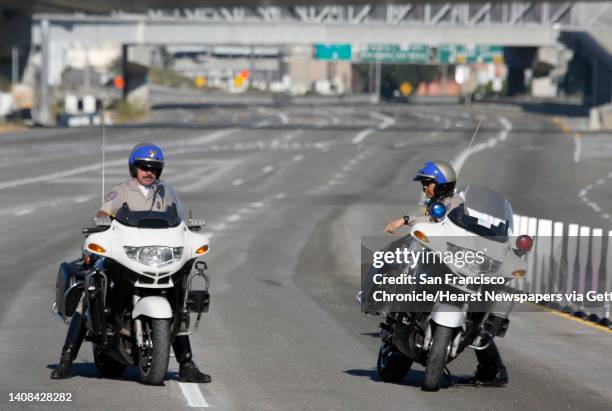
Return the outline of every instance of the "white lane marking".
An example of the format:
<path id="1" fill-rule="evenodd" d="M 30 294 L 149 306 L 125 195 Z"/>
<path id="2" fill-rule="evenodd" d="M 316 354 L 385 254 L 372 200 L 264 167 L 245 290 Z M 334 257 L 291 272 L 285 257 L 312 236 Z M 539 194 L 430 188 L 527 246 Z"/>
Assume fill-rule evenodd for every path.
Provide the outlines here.
<path id="1" fill-rule="evenodd" d="M 50 201 L 48 200 L 40 202 L 34 203 L 30 202 L 26 204 L 15 207 L 0 210 L 0 216 L 15 215 L 20 215 L 16 214 L 25 209 L 31 209 L 34 211 L 41 209 L 48 209 L 49 206 L 54 207 L 68 203 L 81 203 L 92 200 L 100 196 L 94 195 L 88 196 L 83 196 L 72 198 L 61 198 Z"/>
<path id="2" fill-rule="evenodd" d="M 101 170 L 102 164 L 100 163 L 90 165 L 63 171 L 31 177 L 22 178 L 8 181 L 0 182 L 0 190 L 30 184 L 48 181 L 96 170 Z M 193 139 L 186 138 L 166 145 L 175 149 L 166 150 L 166 154 L 172 155 L 190 152 L 190 149 L 182 147 L 194 146 L 212 141 L 234 132 L 238 131 L 238 129 L 224 129 Z M 125 160 L 106 161 L 106 166 L 114 166 L 124 164 Z"/>
<path id="3" fill-rule="evenodd" d="M 244 183 L 244 180 L 240 178 L 237 179 L 231 182 L 232 186 L 236 186 L 240 185 Z"/>
<path id="4" fill-rule="evenodd" d="M 233 214 L 226 218 L 226 221 L 229 222 L 235 222 L 241 220 L 242 217 L 238 214 Z"/>
<path id="5" fill-rule="evenodd" d="M 395 119 L 380 113 L 374 112 L 370 112 L 370 116 L 378 120 L 381 120 L 381 123 L 375 128 L 370 128 L 363 130 L 356 135 L 352 140 L 353 144 L 357 144 L 361 143 L 364 139 L 377 129 L 379 130 L 383 130 L 387 128 L 391 125 L 395 123 Z"/>
<path id="6" fill-rule="evenodd" d="M 200 390 L 198 384 L 194 383 L 185 383 L 177 382 L 180 388 L 184 397 L 186 398 L 188 406 L 196 408 L 205 408 L 210 407 Z"/>
<path id="7" fill-rule="evenodd" d="M 270 122 L 267 120 L 263 120 L 255 124 L 255 127 L 258 128 L 264 127 L 270 125 Z"/>
<path id="8" fill-rule="evenodd" d="M 499 121 L 502 125 L 504 129 L 504 131 L 508 131 L 506 133 L 502 134 L 500 134 L 500 138 L 503 142 L 506 139 L 507 135 L 512 128 L 512 124 L 509 119 L 505 117 L 501 117 L 500 116 Z M 483 122 L 486 118 L 477 117 Z"/>
<path id="9" fill-rule="evenodd" d="M 333 176 L 334 179 L 339 179 L 337 180 L 344 178 L 344 174 L 342 173 L 335 173 Z"/>
<path id="10" fill-rule="evenodd" d="M 599 204 L 591 200 L 588 195 L 590 191 L 594 189 L 594 186 L 598 186 L 603 184 L 607 181 L 603 178 L 599 178 L 601 179 L 596 180 L 594 184 L 590 184 L 585 187 L 578 192 L 577 197 L 587 206 L 593 209 L 596 213 L 600 213 L 600 217 L 606 220 L 610 220 L 612 219 L 609 213 L 606 212 L 602 213 L 602 207 L 599 206 Z M 612 173 L 608 173 L 608 178 L 612 178 Z M 578 141 L 580 140 L 578 137 Z"/>
<path id="11" fill-rule="evenodd" d="M 277 114 L 283 124 L 287 124 L 289 123 L 289 119 L 288 115 L 284 112 L 280 111 L 282 112 L 278 112 Z"/>
<path id="12" fill-rule="evenodd" d="M 299 161 L 303 160 L 306 157 L 302 154 L 299 154 L 294 156 L 293 155 L 292 160 L 296 162 Z"/>
<path id="13" fill-rule="evenodd" d="M 251 207 L 258 208 L 263 207 L 264 203 L 260 201 L 256 202 L 255 202 L 251 204 Z"/>
<path id="14" fill-rule="evenodd" d="M 274 198 L 278 199 L 282 199 L 286 197 L 286 193 L 279 193 L 275 195 Z"/>
<path id="15" fill-rule="evenodd" d="M 204 143 L 208 143 L 219 139 L 229 134 L 239 131 L 239 129 L 233 128 L 218 130 L 209 134 L 199 137 L 190 139 L 188 138 L 182 139 L 176 142 L 176 144 L 172 143 L 166 145 L 172 147 L 179 146 L 179 147 L 186 146 L 190 146 L 199 145 Z M 169 151 L 168 154 L 177 154 L 181 153 L 181 151 Z"/>
<path id="16" fill-rule="evenodd" d="M 372 117 L 382 121 L 382 123 L 377 127 L 380 129 L 384 129 L 395 123 L 395 119 L 389 116 L 376 112 L 371 112 L 370 115 Z"/>
<path id="17" fill-rule="evenodd" d="M 211 225 L 211 229 L 217 231 L 221 231 L 227 228 L 226 224 L 222 223 L 219 223 L 212 226 Z"/>
<path id="18" fill-rule="evenodd" d="M 266 174 L 271 172 L 274 171 L 275 167 L 272 165 L 268 165 L 262 169 L 262 173 Z"/>
<path id="19" fill-rule="evenodd" d="M 19 210 L 13 213 L 14 216 L 21 216 L 33 213 L 35 211 L 32 209 L 21 209 L 23 210 Z"/>
<path id="20" fill-rule="evenodd" d="M 101 163 L 63 171 L 31 177 L 2 182 L 0 184 L 0 190 L 35 183 L 47 181 L 63 177 L 65 177 L 90 171 L 101 169 Z M 108 162 L 105 164 L 108 166 L 123 164 L 125 160 Z"/>
<path id="21" fill-rule="evenodd" d="M 183 173 L 180 179 L 178 178 L 173 179 L 174 184 L 176 185 L 179 192 L 196 192 L 212 182 L 217 180 L 218 178 L 231 170 L 237 162 L 239 160 L 209 160 L 205 165 L 200 167 L 199 173 L 199 178 L 194 180 L 192 173 Z M 180 185 L 177 185 L 177 181 L 181 181 Z"/>
<path id="22" fill-rule="evenodd" d="M 73 200 L 73 202 L 78 204 L 80 203 L 84 203 L 88 201 L 94 197 L 88 196 L 84 196 L 82 197 L 78 197 Z"/>
<path id="23" fill-rule="evenodd" d="M 455 158 L 452 163 L 454 169 L 458 176 L 466 160 L 473 154 L 486 149 L 494 147 L 499 142 L 506 140 L 507 137 L 512 129 L 512 124 L 506 117 L 500 117 L 499 121 L 502 125 L 503 129 L 499 132 L 497 137 L 492 137 L 488 140 L 471 146 L 470 148 L 463 151 L 458 155 Z M 477 136 L 474 138 L 478 138 L 478 134 Z"/>
<path id="24" fill-rule="evenodd" d="M 356 135 L 352 140 L 353 145 L 354 144 L 358 144 L 362 142 L 366 137 L 374 131 L 374 129 L 373 128 L 370 128 L 363 130 Z"/>
<path id="25" fill-rule="evenodd" d="M 349 165 L 345 165 L 342 167 L 342 171 L 346 172 L 350 171 L 352 167 Z"/>
<path id="26" fill-rule="evenodd" d="M 293 140 L 295 137 L 303 132 L 303 130 L 299 129 L 285 135 L 283 138 L 284 140 L 289 141 Z"/>
<path id="27" fill-rule="evenodd" d="M 318 142 L 320 143 L 315 143 L 314 146 L 316 148 L 322 152 L 329 152 L 330 148 L 329 149 L 330 145 L 329 143 L 322 142 Z"/>

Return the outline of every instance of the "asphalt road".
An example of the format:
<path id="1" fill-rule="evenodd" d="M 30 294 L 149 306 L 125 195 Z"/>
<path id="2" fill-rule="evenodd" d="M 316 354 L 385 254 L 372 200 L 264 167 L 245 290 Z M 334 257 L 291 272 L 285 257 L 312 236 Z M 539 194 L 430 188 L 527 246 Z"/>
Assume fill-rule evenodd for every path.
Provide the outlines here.
<path id="1" fill-rule="evenodd" d="M 446 388 L 432 394 L 419 391 L 423 370 L 417 365 L 400 385 L 379 382 L 375 369 L 378 319 L 362 314 L 353 297 L 359 287 L 359 237 L 379 234 L 387 221 L 416 209 L 421 189 L 410 179 L 425 160 L 459 161 L 479 120 L 483 122 L 471 155 L 465 159 L 459 183 L 479 183 L 506 194 L 519 214 L 610 229 L 612 141 L 600 135 L 571 136 L 552 120 L 501 107 L 311 105 L 276 107 L 264 105 L 244 107 L 183 104 L 155 111 L 148 124 L 106 129 L 106 190 L 127 177 L 127 156 L 132 146 L 145 140 L 161 145 L 168 156 L 163 178 L 172 184 L 194 216 L 206 217 L 212 239 L 210 255 L 212 306 L 192 340 L 197 364 L 213 377 L 212 383 L 196 386 L 176 383 L 177 363 L 171 358 L 168 380 L 162 388 L 141 385 L 133 368 L 120 380 L 98 379 L 89 342 L 83 346 L 74 367 L 74 378 L 52 382 L 48 375 L 56 365 L 67 327 L 49 313 L 58 263 L 79 255 L 81 226 L 87 225 L 99 206 L 101 194 L 101 133 L 99 129 L 44 129 L 0 135 L 0 282 L 0 409 L 189 409 L 188 390 L 196 390 L 210 408 L 243 410 L 454 409 L 611 409 L 611 333 L 546 312 L 514 314 L 509 334 L 498 342 L 510 374 L 510 386 L 496 389 Z M 9 402 L 9 392 L 70 392 L 73 402 L 49 404 Z M 475 367 L 475 356 L 468 351 L 449 366 L 454 375 L 470 373 Z"/>

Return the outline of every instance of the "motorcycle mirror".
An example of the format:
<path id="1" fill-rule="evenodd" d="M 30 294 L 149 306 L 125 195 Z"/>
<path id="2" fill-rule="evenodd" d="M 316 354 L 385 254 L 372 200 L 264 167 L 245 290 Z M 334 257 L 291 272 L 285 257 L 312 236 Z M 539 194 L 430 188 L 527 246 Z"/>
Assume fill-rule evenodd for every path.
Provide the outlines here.
<path id="1" fill-rule="evenodd" d="M 204 227 L 206 224 L 206 220 L 202 218 L 189 218 L 188 221 L 188 226 L 190 229 L 195 228 L 199 228 L 197 229 Z"/>
<path id="2" fill-rule="evenodd" d="M 437 202 L 433 203 L 430 207 L 430 216 L 436 219 L 440 219 L 444 217 L 446 213 L 446 207 L 443 203 Z"/>
<path id="3" fill-rule="evenodd" d="M 110 226 L 111 224 L 111 218 L 107 217 L 97 217 L 95 218 L 94 219 L 94 224 L 99 227 L 102 226 Z"/>

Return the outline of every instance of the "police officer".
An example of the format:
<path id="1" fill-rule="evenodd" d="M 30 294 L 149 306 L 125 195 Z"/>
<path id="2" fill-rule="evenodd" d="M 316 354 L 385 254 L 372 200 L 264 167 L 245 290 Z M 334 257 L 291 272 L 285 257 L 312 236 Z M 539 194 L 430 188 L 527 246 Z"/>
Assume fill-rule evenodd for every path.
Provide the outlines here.
<path id="1" fill-rule="evenodd" d="M 463 203 L 461 196 L 455 193 L 456 174 L 451 165 L 441 161 L 426 162 L 417 174 L 413 180 L 421 182 L 423 190 L 427 199 L 425 216 L 404 216 L 388 223 L 384 231 L 392 234 L 400 227 L 406 225 L 413 225 L 419 222 L 427 222 L 432 220 L 429 214 L 430 206 L 437 202 L 443 203 L 449 211 L 457 207 Z M 476 356 L 479 363 L 476 372 L 473 376 L 459 379 L 455 384 L 460 385 L 487 386 L 502 386 L 508 384 L 508 374 L 494 341 L 491 341 L 485 350 L 476 350 Z"/>
<path id="2" fill-rule="evenodd" d="M 176 204 L 178 209 L 182 209 L 178 196 L 170 186 L 159 179 L 164 165 L 164 158 L 162 150 L 156 145 L 148 143 L 136 145 L 130 155 L 128 163 L 130 174 L 132 178 L 121 183 L 106 195 L 104 204 L 95 216 L 100 217 L 114 217 L 121 206 L 126 202 L 132 211 L 162 211 L 172 204 Z M 58 366 L 51 374 L 51 379 L 62 379 L 71 377 L 72 364 L 85 337 L 86 328 L 82 318 L 82 304 L 72 317 Z M 192 359 L 192 352 L 188 336 L 177 336 L 172 344 L 176 358 L 179 363 L 179 381 L 185 382 L 206 383 L 211 382 L 211 377 L 200 371 Z"/>

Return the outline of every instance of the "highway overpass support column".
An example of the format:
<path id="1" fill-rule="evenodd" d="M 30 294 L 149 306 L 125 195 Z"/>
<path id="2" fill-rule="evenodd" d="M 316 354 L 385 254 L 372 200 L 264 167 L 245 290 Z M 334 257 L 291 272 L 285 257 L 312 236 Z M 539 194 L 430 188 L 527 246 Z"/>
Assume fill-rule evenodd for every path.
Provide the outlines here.
<path id="1" fill-rule="evenodd" d="M 507 94 L 511 96 L 519 94 L 523 94 L 527 92 L 525 81 L 525 70 L 533 65 L 534 59 L 538 50 L 534 47 L 504 47 L 504 59 L 508 67 Z"/>
<path id="2" fill-rule="evenodd" d="M 590 106 L 597 106 L 608 103 L 612 101 L 612 69 L 606 66 L 602 60 L 596 55 L 591 58 L 591 66 L 592 70 L 591 79 L 592 88 Z"/>

